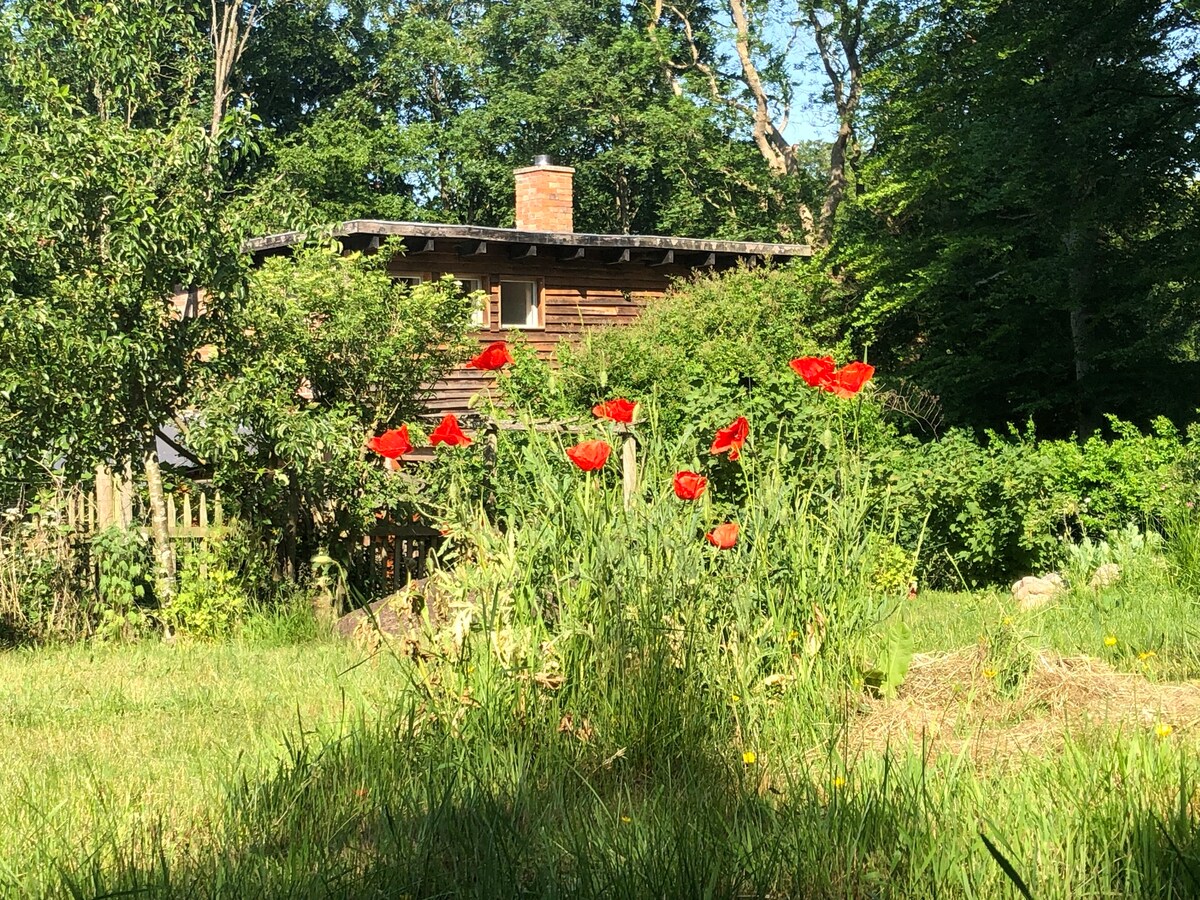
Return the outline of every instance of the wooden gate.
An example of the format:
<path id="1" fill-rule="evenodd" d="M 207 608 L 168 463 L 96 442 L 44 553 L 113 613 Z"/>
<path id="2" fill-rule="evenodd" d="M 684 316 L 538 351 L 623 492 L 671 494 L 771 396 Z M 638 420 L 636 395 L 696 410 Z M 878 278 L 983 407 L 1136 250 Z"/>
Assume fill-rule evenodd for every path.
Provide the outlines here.
<path id="1" fill-rule="evenodd" d="M 349 572 L 351 584 L 366 596 L 372 598 L 385 596 L 402 588 L 412 579 L 424 577 L 428 572 L 430 556 L 442 546 L 445 538 L 436 530 L 425 526 L 406 524 L 379 523 L 363 538 L 361 547 L 357 548 Z"/>

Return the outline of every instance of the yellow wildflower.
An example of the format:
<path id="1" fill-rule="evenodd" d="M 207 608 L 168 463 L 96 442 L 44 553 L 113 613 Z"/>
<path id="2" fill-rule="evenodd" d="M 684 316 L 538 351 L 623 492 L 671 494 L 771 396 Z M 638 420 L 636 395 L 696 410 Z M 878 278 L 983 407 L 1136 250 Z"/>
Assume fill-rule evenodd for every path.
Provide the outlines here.
<path id="1" fill-rule="evenodd" d="M 1138 658 L 1140 661 L 1144 661 L 1153 657 L 1157 655 L 1155 651 L 1151 650 L 1139 653 Z"/>
<path id="2" fill-rule="evenodd" d="M 623 823 L 629 823 L 633 820 L 628 816 L 621 816 L 619 820 Z"/>
<path id="3" fill-rule="evenodd" d="M 1155 733 L 1158 738 L 1162 739 L 1170 736 L 1173 732 L 1173 726 L 1168 723 L 1160 723 L 1155 728 Z"/>
<path id="4" fill-rule="evenodd" d="M 736 703 L 740 702 L 741 698 L 737 693 L 731 695 L 731 702 L 736 704 Z"/>
<path id="5" fill-rule="evenodd" d="M 832 782 L 832 786 L 836 789 L 843 787 L 845 784 L 845 778 L 839 775 L 834 778 Z"/>
<path id="6" fill-rule="evenodd" d="M 742 755 L 742 760 L 745 765 L 751 765 L 755 764 L 757 759 L 756 754 L 752 751 L 745 751 Z"/>
<path id="7" fill-rule="evenodd" d="M 1117 643 L 1117 638 L 1113 635 L 1107 635 L 1104 639 L 1104 643 L 1106 647 L 1114 647 Z"/>
<path id="8" fill-rule="evenodd" d="M 994 678 L 998 673 L 996 669 L 990 668 L 985 668 L 982 673 L 985 678 L 990 679 Z"/>
<path id="9" fill-rule="evenodd" d="M 787 640 L 791 643 L 799 638 L 800 634 L 797 630 L 793 630 L 789 632 Z"/>
<path id="10" fill-rule="evenodd" d="M 1002 620 L 1002 625 L 1007 626 L 1011 626 L 1013 619 L 1009 616 L 1005 616 Z"/>

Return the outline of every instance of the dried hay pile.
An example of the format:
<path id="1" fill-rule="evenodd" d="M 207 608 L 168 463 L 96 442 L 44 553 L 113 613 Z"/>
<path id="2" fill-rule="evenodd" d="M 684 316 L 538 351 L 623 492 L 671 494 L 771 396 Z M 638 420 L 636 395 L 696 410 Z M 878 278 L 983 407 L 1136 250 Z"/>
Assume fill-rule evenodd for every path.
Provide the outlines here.
<path id="1" fill-rule="evenodd" d="M 1064 657 L 1048 652 L 1038 653 L 1022 683 L 1007 696 L 984 672 L 982 650 L 974 648 L 946 653 L 916 654 L 895 700 L 865 700 L 849 717 L 846 739 L 850 753 L 908 746 L 923 747 L 927 757 L 966 753 L 978 767 L 993 767 L 1025 755 L 1060 749 L 1066 737 L 1134 730 L 1150 731 L 1169 725 L 1171 735 L 1184 737 L 1200 720 L 1200 683 L 1155 683 L 1136 673 L 1117 672 L 1103 661 L 1087 657 Z"/>

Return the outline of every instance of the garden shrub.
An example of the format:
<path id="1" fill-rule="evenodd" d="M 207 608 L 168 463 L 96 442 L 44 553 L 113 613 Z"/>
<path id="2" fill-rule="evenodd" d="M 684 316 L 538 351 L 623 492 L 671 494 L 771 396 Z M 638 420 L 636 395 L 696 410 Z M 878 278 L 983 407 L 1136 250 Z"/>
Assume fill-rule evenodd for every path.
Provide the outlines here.
<path id="1" fill-rule="evenodd" d="M 803 488 L 824 490 L 834 485 L 846 455 L 857 455 L 869 476 L 880 515 L 893 523 L 885 536 L 904 554 L 920 553 L 916 570 L 921 581 L 952 587 L 998 583 L 1062 564 L 1067 541 L 1097 540 L 1130 524 L 1159 530 L 1169 513 L 1194 498 L 1200 474 L 1195 427 L 1185 437 L 1165 419 L 1156 420 L 1148 433 L 1114 417 L 1108 419 L 1108 435 L 1097 433 L 1083 440 L 1038 440 L 1031 425 L 1002 433 L 952 430 L 930 441 L 904 434 L 915 426 L 905 405 L 888 402 L 889 392 L 872 385 L 851 402 L 836 401 L 804 384 L 786 365 L 795 356 L 825 351 L 845 363 L 850 357 L 836 327 L 837 311 L 823 308 L 818 299 L 829 290 L 824 278 L 795 266 L 767 272 L 738 270 L 678 284 L 632 325 L 589 331 L 581 348 L 561 347 L 558 370 L 537 359 L 531 348 L 514 342 L 515 363 L 500 379 L 507 404 L 532 416 L 589 419 L 592 404 L 620 395 L 638 401 L 656 433 L 690 447 L 696 463 L 709 458 L 707 443 L 714 431 L 742 414 L 751 421 L 751 443 L 760 455 L 770 455 Z M 735 505 L 746 500 L 741 468 L 722 464 L 708 472 L 715 488 Z M 521 470 L 521 459 L 501 459 L 501 468 Z"/>
<path id="2" fill-rule="evenodd" d="M 715 391 L 726 395 L 750 389 L 785 368 L 789 359 L 824 348 L 845 356 L 850 350 L 839 343 L 835 306 L 822 302 L 829 283 L 824 275 L 801 263 L 764 272 L 742 268 L 677 284 L 666 296 L 651 302 L 637 322 L 622 327 L 590 330 L 578 349 L 565 349 L 560 379 L 564 393 L 576 408 L 587 409 L 597 402 L 617 394 L 655 401 L 665 433 L 673 433 L 693 420 L 697 404 L 704 404 Z"/>
<path id="3" fill-rule="evenodd" d="M 98 571 L 98 612 L 96 624 L 98 637 L 109 639 L 130 639 L 148 623 L 143 608 L 149 599 L 153 581 L 151 551 L 148 539 L 138 530 L 111 526 L 94 534 L 90 540 L 91 551 Z"/>
<path id="4" fill-rule="evenodd" d="M 228 551 L 219 539 L 199 542 L 182 555 L 179 576 L 179 589 L 171 606 L 162 610 L 164 621 L 175 630 L 196 638 L 211 640 L 226 637 L 232 634 L 248 607 L 248 596 L 239 581 Z"/>

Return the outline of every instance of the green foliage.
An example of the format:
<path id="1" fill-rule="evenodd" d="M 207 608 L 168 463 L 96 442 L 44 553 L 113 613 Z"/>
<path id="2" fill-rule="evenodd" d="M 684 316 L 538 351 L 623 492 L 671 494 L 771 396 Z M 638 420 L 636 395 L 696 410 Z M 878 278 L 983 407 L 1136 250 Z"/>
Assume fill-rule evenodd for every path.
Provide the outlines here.
<path id="1" fill-rule="evenodd" d="M 912 658 L 914 650 L 912 631 L 903 621 L 897 620 L 890 624 L 883 636 L 883 646 L 878 657 L 875 670 L 868 672 L 865 679 L 867 683 L 876 687 L 884 698 L 894 699 L 897 691 L 907 674 Z"/>
<path id="2" fill-rule="evenodd" d="M 859 173 L 862 191 L 843 206 L 834 260 L 862 293 L 853 333 L 870 340 L 889 370 L 913 378 L 940 397 L 953 423 L 992 428 L 1032 416 L 1046 435 L 1091 432 L 1105 411 L 1145 424 L 1156 413 L 1182 420 L 1194 414 L 1196 387 L 1195 246 L 1197 221 L 1195 114 L 1196 12 L 1191 6 L 1148 0 L 1070 0 L 1048 8 L 1035 0 L 979 0 L 953 6 L 919 5 L 911 8 L 912 37 L 882 46 L 866 78 L 866 124 L 875 142 Z"/>
<path id="3" fill-rule="evenodd" d="M 63 491 L 46 488 L 35 496 L 0 511 L 0 645 L 32 642 L 81 639 L 90 633 L 94 620 L 94 590 L 93 575 L 86 553 L 81 553 L 72 528 L 66 522 Z"/>
<path id="4" fill-rule="evenodd" d="M 1051 558 L 1069 525 L 1064 512 L 1070 501 L 1061 492 L 1050 460 L 1038 452 L 1034 439 L 1017 435 L 1010 441 L 993 434 L 982 444 L 964 431 L 951 431 L 936 441 L 923 444 L 908 440 L 886 458 L 884 469 L 900 524 L 898 542 L 903 546 L 922 545 L 924 577 L 935 582 L 963 579 L 970 585 L 1003 580 L 1013 573 L 1028 573 Z"/>
<path id="5" fill-rule="evenodd" d="M 1167 555 L 1177 581 L 1184 589 L 1193 591 L 1200 587 L 1200 518 L 1194 511 L 1194 501 L 1189 500 L 1183 505 L 1169 512 L 1164 525 Z"/>
<path id="6" fill-rule="evenodd" d="M 224 313 L 235 303 L 244 262 L 235 232 L 224 218 L 223 173 L 253 146 L 239 116 L 230 116 L 220 137 L 206 132 L 212 111 L 202 105 L 199 83 L 204 37 L 190 5 L 137 3 L 97 6 L 88 15 L 40 0 L 6 5 L 0 30 L 13 39 L 0 42 L 0 146 L 6 162 L 0 174 L 6 225 L 0 234 L 0 400 L 0 475 L 35 480 L 52 466 L 77 476 L 98 460 L 124 460 L 145 448 L 154 427 L 167 420 L 190 394 L 197 348 L 220 340 Z M 172 314 L 172 295 L 191 286 L 203 286 L 208 316 L 184 319 Z"/>
<path id="7" fill-rule="evenodd" d="M 392 508 L 412 495 L 407 479 L 389 477 L 379 458 L 365 449 L 366 439 L 419 413 L 426 389 L 464 356 L 472 302 L 451 279 L 411 287 L 388 276 L 385 264 L 393 249 L 390 245 L 377 255 L 341 255 L 332 247 L 304 248 L 291 257 L 269 260 L 252 276 L 247 304 L 231 320 L 236 339 L 206 365 L 205 388 L 197 415 L 185 432 L 189 444 L 215 467 L 215 480 L 247 516 L 282 540 L 290 502 L 313 512 L 320 537 L 341 531 L 358 532 L 378 508 Z"/>
<path id="8" fill-rule="evenodd" d="M 1107 438 L 1098 431 L 1081 443 L 1072 441 L 1045 442 L 1041 445 L 1052 461 L 1056 479 L 1064 492 L 1077 500 L 1077 504 L 1069 509 L 1083 531 L 1094 536 L 1101 536 L 1129 525 L 1131 521 L 1143 526 L 1159 523 L 1167 513 L 1196 494 L 1197 457 L 1191 432 L 1185 437 L 1165 418 L 1157 418 L 1145 434 L 1132 424 L 1110 415 L 1107 419 L 1113 437 Z"/>
<path id="9" fill-rule="evenodd" d="M 429 3 L 271 4 L 258 36 L 262 51 L 246 58 L 241 75 L 274 133 L 264 143 L 262 158 L 245 167 L 248 215 L 263 229 L 276 230 L 311 221 L 338 221 L 355 217 L 420 219 L 498 226 L 513 224 L 512 171 L 543 152 L 575 167 L 575 230 L 597 233 L 676 233 L 741 238 L 774 238 L 791 224 L 798 199 L 807 200 L 824 178 L 818 170 L 776 184 L 728 106 L 699 100 L 690 90 L 678 97 L 663 63 L 660 41 L 683 39 L 672 22 L 649 34 L 646 10 L 611 0 L 599 2 L 532 0 L 467 7 L 439 0 Z M 697 35 L 695 63 L 719 67 L 708 9 L 687 10 Z"/>
<path id="10" fill-rule="evenodd" d="M 99 604 L 97 626 L 97 635 L 103 639 L 114 640 L 128 639 L 136 635 L 146 624 L 146 616 L 143 610 L 150 598 L 151 562 L 148 541 L 138 530 L 111 526 L 91 536 L 90 542 L 91 553 L 97 567 Z"/>
<path id="11" fill-rule="evenodd" d="M 871 582 L 875 589 L 885 594 L 895 595 L 903 593 L 914 580 L 917 560 L 915 554 L 890 541 L 880 541 L 876 550 L 874 567 Z"/>
<path id="12" fill-rule="evenodd" d="M 847 356 L 848 348 L 837 343 L 838 310 L 830 281 L 803 263 L 765 272 L 742 269 L 678 284 L 662 299 L 653 301 L 635 324 L 591 331 L 580 348 L 566 354 L 561 378 L 564 392 L 577 407 L 588 408 L 597 401 L 618 395 L 655 400 L 663 427 L 673 431 L 718 407 L 728 407 L 732 398 L 739 398 L 762 384 L 764 399 L 775 393 L 789 360 L 827 347 Z"/>
<path id="13" fill-rule="evenodd" d="M 176 631 L 198 639 L 213 640 L 231 635 L 247 610 L 248 599 L 228 556 L 228 550 L 218 540 L 211 545 L 208 541 L 199 542 L 182 555 L 179 576 L 179 590 L 170 607 L 161 610 L 165 623 Z"/>

